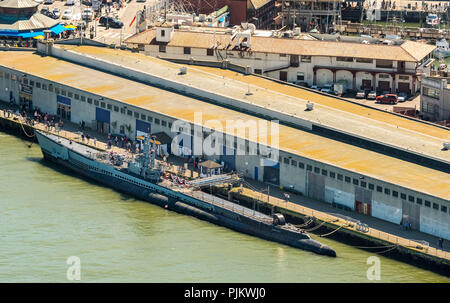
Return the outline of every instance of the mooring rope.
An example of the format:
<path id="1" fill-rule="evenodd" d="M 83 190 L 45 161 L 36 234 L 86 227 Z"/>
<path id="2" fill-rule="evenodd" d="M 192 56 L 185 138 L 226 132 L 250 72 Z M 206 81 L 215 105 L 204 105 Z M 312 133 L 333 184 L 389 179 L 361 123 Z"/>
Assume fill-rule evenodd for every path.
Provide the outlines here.
<path id="1" fill-rule="evenodd" d="M 35 135 L 36 134 L 30 135 L 25 131 L 24 125 L 23 127 L 23 122 L 21 121 L 19 121 L 19 125 L 20 124 L 23 131 L 27 137 L 33 138 Z M 23 119 L 24 119 L 20 114 L 19 116 Z"/>
<path id="2" fill-rule="evenodd" d="M 322 235 L 318 235 L 321 237 L 325 237 L 334 233 L 341 229 L 341 228 L 345 226 L 346 225 L 342 225 L 340 226 L 334 230 L 328 233 Z"/>

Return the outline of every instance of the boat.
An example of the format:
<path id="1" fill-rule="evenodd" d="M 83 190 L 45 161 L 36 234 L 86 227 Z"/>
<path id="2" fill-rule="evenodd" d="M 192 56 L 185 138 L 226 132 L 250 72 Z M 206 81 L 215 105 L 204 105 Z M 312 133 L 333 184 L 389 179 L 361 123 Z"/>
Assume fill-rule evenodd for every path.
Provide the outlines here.
<path id="1" fill-rule="evenodd" d="M 434 51 L 434 53 L 435 57 L 440 59 L 443 58 L 450 56 L 450 51 L 449 44 L 444 37 L 441 39 L 436 41 L 436 48 Z"/>
<path id="2" fill-rule="evenodd" d="M 148 135 L 144 136 L 142 152 L 134 156 L 121 155 L 98 150 L 92 147 L 52 134 L 36 130 L 35 133 L 45 159 L 70 170 L 83 177 L 87 177 L 107 186 L 140 199 L 179 213 L 193 216 L 200 219 L 241 232 L 258 237 L 327 256 L 336 257 L 336 252 L 329 247 L 311 238 L 308 233 L 287 222 L 282 214 L 276 213 L 271 216 L 262 213 L 201 191 L 198 187 L 192 186 L 187 182 L 180 182 L 179 178 L 172 175 L 172 179 L 164 172 L 162 162 L 155 160 L 156 140 Z M 217 179 L 224 179 L 224 175 L 219 175 Z"/>
<path id="3" fill-rule="evenodd" d="M 431 13 L 429 13 L 426 18 L 426 22 L 427 26 L 431 27 L 435 27 L 439 26 L 440 22 L 440 19 L 437 14 Z"/>

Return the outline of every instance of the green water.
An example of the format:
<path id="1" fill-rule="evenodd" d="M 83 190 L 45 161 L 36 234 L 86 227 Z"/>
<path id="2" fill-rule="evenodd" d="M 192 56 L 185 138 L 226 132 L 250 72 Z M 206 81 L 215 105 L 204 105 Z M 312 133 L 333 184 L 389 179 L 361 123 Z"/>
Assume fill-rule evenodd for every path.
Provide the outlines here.
<path id="1" fill-rule="evenodd" d="M 326 239 L 319 239 L 337 250 L 338 258 L 329 258 L 238 233 L 191 217 L 177 214 L 121 194 L 115 191 L 76 177 L 42 160 L 42 155 L 37 144 L 28 149 L 24 141 L 0 132 L 0 282 L 67 282 L 66 273 L 69 267 L 65 262 L 69 256 L 78 256 L 81 262 L 81 282 L 369 282 L 366 277 L 367 266 L 366 261 L 372 254 Z M 381 282 L 450 282 L 448 278 L 399 262 L 381 257 Z"/>

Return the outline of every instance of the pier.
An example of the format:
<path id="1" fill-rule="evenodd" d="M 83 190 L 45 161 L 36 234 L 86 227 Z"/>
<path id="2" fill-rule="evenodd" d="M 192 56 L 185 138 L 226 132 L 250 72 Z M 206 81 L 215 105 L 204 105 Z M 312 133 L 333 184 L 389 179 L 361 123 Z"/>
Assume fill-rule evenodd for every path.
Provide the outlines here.
<path id="1" fill-rule="evenodd" d="M 345 212 L 313 199 L 289 192 L 289 199 L 283 199 L 286 189 L 270 185 L 270 191 L 263 192 L 264 185 L 260 182 L 244 180 L 245 187 L 235 187 L 230 190 L 227 185 L 213 186 L 206 190 L 204 194 L 198 191 L 193 194 L 208 200 L 212 197 L 218 203 L 226 202 L 224 198 L 235 203 L 228 203 L 228 207 L 232 207 L 238 209 L 244 206 L 258 210 L 269 215 L 275 212 L 283 214 L 290 223 L 294 224 L 319 237 L 329 237 L 371 252 L 400 260 L 423 268 L 441 273 L 448 276 L 450 267 L 450 254 L 447 243 L 447 249 L 438 249 L 436 237 L 416 231 L 404 231 L 398 225 L 352 212 L 348 213 Z M 43 123 L 27 124 L 21 116 L 16 113 L 7 113 L 5 104 L 0 103 L 0 130 L 4 130 L 28 139 L 34 142 L 34 129 L 49 132 L 82 144 L 88 145 L 102 151 L 124 154 L 128 153 L 125 149 L 115 146 L 108 148 L 106 136 L 94 132 L 91 138 L 96 138 L 96 143 L 94 147 L 94 140 L 82 140 L 76 124 L 66 123 L 62 129 L 48 128 Z M 170 172 L 177 174 L 190 179 L 198 179 L 198 174 L 191 167 L 186 170 L 180 168 L 183 164 L 181 159 L 170 155 Z M 208 192 L 215 194 L 215 196 L 211 196 Z M 84 133 L 90 133 L 87 129 Z"/>

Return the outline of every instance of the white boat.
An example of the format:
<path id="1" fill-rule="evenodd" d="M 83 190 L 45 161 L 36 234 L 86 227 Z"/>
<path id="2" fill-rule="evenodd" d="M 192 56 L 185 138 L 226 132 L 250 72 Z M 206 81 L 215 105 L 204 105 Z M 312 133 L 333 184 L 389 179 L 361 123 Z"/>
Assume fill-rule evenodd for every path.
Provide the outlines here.
<path id="1" fill-rule="evenodd" d="M 434 54 L 436 58 L 444 58 L 450 56 L 450 51 L 449 44 L 444 37 L 441 39 L 436 41 L 436 49 L 434 50 Z"/>
<path id="2" fill-rule="evenodd" d="M 440 22 L 440 19 L 437 14 L 429 13 L 427 16 L 426 20 L 426 24 L 431 27 L 435 27 L 439 26 Z"/>

